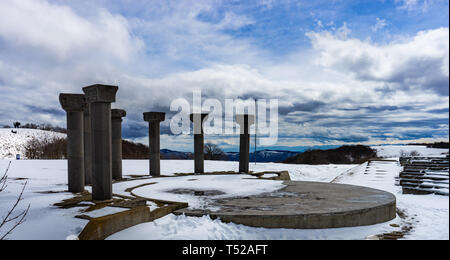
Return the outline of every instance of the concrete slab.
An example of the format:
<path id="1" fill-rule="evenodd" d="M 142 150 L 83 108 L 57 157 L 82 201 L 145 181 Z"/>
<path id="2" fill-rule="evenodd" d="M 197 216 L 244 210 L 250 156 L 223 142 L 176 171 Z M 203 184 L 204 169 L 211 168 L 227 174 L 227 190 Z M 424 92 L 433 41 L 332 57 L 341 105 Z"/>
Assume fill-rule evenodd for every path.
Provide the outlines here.
<path id="1" fill-rule="evenodd" d="M 396 199 L 393 194 L 383 191 L 365 187 L 340 184 L 310 182 L 284 181 L 286 187 L 276 192 L 248 197 L 223 199 L 215 201 L 213 206 L 222 208 L 213 212 L 207 210 L 185 209 L 175 211 L 174 214 L 184 214 L 188 216 L 201 216 L 208 215 L 213 219 L 218 218 L 222 221 L 251 226 L 255 227 L 313 229 L 347 227 L 369 225 L 385 222 L 394 219 L 396 215 Z"/>

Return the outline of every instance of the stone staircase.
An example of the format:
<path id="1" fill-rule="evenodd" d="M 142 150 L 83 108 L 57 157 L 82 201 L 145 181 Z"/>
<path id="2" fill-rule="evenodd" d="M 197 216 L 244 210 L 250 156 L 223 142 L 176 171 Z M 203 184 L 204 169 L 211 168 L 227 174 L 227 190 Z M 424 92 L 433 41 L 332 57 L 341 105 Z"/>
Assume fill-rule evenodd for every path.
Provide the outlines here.
<path id="1" fill-rule="evenodd" d="M 402 186 L 403 194 L 433 194 L 449 196 L 449 156 L 444 157 L 400 157 L 400 163 L 404 170 L 400 173 L 396 184 Z"/>

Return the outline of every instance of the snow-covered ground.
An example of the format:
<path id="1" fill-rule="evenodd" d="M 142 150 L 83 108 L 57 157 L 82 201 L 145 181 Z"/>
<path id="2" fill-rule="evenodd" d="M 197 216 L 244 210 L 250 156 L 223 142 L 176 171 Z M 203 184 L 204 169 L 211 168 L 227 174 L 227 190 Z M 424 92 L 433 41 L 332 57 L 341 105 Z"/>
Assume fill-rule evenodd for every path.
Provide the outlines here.
<path id="1" fill-rule="evenodd" d="M 78 209 L 66 209 L 62 210 L 52 206 L 53 204 L 74 196 L 69 193 L 44 193 L 50 191 L 55 192 L 67 190 L 67 161 L 56 161 L 32 160 L 24 161 L 12 161 L 8 174 L 8 180 L 6 189 L 0 193 L 0 216 L 3 218 L 16 200 L 25 183 L 27 182 L 22 200 L 17 208 L 17 213 L 25 209 L 30 204 L 30 209 L 24 223 L 14 230 L 14 232 L 7 239 L 65 239 L 67 236 L 81 232 L 88 221 L 74 218 L 78 214 Z M 8 160 L 0 160 L 0 175 L 3 175 L 10 161 Z"/>
<path id="2" fill-rule="evenodd" d="M 0 195 L 0 216 L 4 216 L 8 210 L 13 204 L 26 181 L 27 183 L 23 201 L 19 204 L 18 211 L 26 208 L 30 203 L 30 209 L 25 222 L 10 235 L 8 239 L 65 239 L 71 235 L 78 234 L 86 224 L 87 220 L 77 219 L 72 216 L 80 214 L 80 209 L 60 209 L 53 206 L 53 204 L 72 197 L 71 193 L 64 192 L 67 188 L 67 160 L 0 160 L 0 176 L 8 166 L 9 162 L 11 163 L 8 173 L 8 186 Z M 302 175 L 305 180 L 319 180 L 330 181 L 343 172 L 355 166 L 351 165 L 325 165 L 319 166 L 279 164 L 271 163 L 259 163 L 255 165 L 251 164 L 250 169 L 255 171 L 290 170 L 292 179 L 302 179 Z M 184 173 L 193 171 L 193 161 L 189 160 L 162 160 L 161 165 L 161 170 L 164 175 L 172 175 L 180 172 Z M 125 175 L 137 175 L 148 176 L 148 160 L 123 160 L 123 171 Z M 205 171 L 237 171 L 239 162 L 234 162 L 205 161 Z M 127 188 L 149 182 L 149 179 L 115 184 L 113 189 L 114 193 L 129 195 L 123 191 Z M 249 192 L 262 186 L 244 186 L 240 185 Z M 276 188 L 279 183 L 270 181 L 263 181 L 270 184 L 268 188 Z M 236 179 L 230 178 L 229 186 L 236 183 Z M 267 187 L 263 188 L 259 191 L 266 191 Z M 59 193 L 48 193 L 50 191 Z M 232 187 L 235 191 L 237 187 Z"/>
<path id="3" fill-rule="evenodd" d="M 36 137 L 38 140 L 47 139 L 45 138 L 51 139 L 57 137 L 64 138 L 67 134 L 58 133 L 50 131 L 39 130 L 35 129 L 24 129 L 21 128 L 17 129 L 0 129 L 0 159 L 15 159 L 17 154 L 20 154 L 23 159 L 25 152 L 25 147 L 28 141 Z M 16 131 L 18 133 L 12 133 L 12 131 Z"/>
<path id="4" fill-rule="evenodd" d="M 402 153 L 408 155 L 412 152 L 417 152 L 421 156 L 444 156 L 444 154 L 448 154 L 449 149 L 426 148 L 426 146 L 412 145 L 383 145 L 379 146 L 372 146 L 371 148 L 377 150 L 377 156 L 385 158 L 396 158 L 401 157 Z"/>
<path id="5" fill-rule="evenodd" d="M 449 197 L 436 195 L 403 195 L 400 187 L 395 185 L 395 178 L 402 169 L 397 162 L 373 162 L 369 165 L 365 163 L 360 165 L 337 166 L 325 165 L 316 166 L 304 165 L 293 165 L 290 169 L 292 179 L 313 181 L 315 176 L 320 181 L 366 186 L 391 192 L 397 197 L 397 207 L 406 216 L 402 218 L 398 216 L 392 221 L 375 225 L 359 227 L 312 230 L 284 229 L 270 229 L 249 227 L 230 223 L 226 224 L 205 216 L 200 218 L 170 215 L 149 223 L 138 225 L 112 235 L 107 239 L 187 239 L 191 240 L 200 239 L 256 240 L 273 239 L 364 239 L 395 231 L 400 231 L 402 227 L 408 226 L 413 227 L 411 231 L 405 235 L 404 239 L 449 239 Z M 397 159 L 402 151 L 417 151 L 425 156 L 440 156 L 444 153 L 448 153 L 447 149 L 434 149 L 421 146 L 412 147 L 408 150 L 409 146 L 378 146 L 377 150 L 382 151 L 384 156 Z M 270 164 L 279 170 L 291 167 L 291 165 L 277 164 Z"/>
<path id="6" fill-rule="evenodd" d="M 250 163 L 250 171 L 258 172 L 269 171 L 289 171 L 292 180 L 314 181 L 327 182 L 332 180 L 341 173 L 355 166 L 356 165 L 336 165 L 332 164 L 316 166 L 317 165 L 299 165 L 291 164 L 269 163 Z M 172 175 L 175 173 L 192 173 L 194 170 L 194 165 L 193 161 L 187 160 L 161 160 L 161 175 Z M 213 161 L 205 160 L 205 172 L 226 171 L 238 171 L 239 167 L 239 162 L 221 161 Z M 148 160 L 125 160 L 123 164 L 126 169 L 126 174 L 131 175 L 148 175 Z"/>
<path id="7" fill-rule="evenodd" d="M 277 229 L 254 228 L 230 223 L 225 223 L 205 217 L 200 218 L 169 215 L 153 222 L 138 225 L 113 235 L 108 239 L 364 239 L 369 236 L 399 230 L 389 224 L 402 225 L 410 221 L 414 229 L 404 238 L 409 239 L 449 239 L 449 204 L 448 197 L 435 195 L 418 196 L 401 194 L 401 188 L 394 185 L 394 179 L 400 170 L 395 161 L 390 163 L 377 163 L 367 168 L 365 164 L 359 165 L 297 165 L 270 163 L 251 164 L 250 169 L 254 171 L 289 171 L 292 180 L 317 181 L 343 183 L 373 187 L 391 192 L 397 196 L 398 207 L 408 215 L 406 219 L 397 218 L 389 222 L 370 226 L 348 228 L 313 230 Z M 19 205 L 18 210 L 25 209 L 30 203 L 30 210 L 25 222 L 10 235 L 8 239 L 65 239 L 79 233 L 88 221 L 73 217 L 81 213 L 79 208 L 67 209 L 60 209 L 51 205 L 73 196 L 63 191 L 67 189 L 67 161 L 63 160 L 46 161 L 42 160 L 0 160 L 0 176 L 10 163 L 8 186 L 0 195 L 0 216 L 4 216 L 14 202 L 25 182 L 27 182 L 23 200 Z M 162 160 L 161 165 L 162 174 L 169 175 L 193 171 L 193 161 L 178 161 Z M 125 175 L 148 175 L 148 160 L 125 160 L 123 166 Z M 205 171 L 237 171 L 238 162 L 205 161 Z M 133 187 L 149 181 L 148 179 L 114 184 L 114 193 L 124 193 L 125 187 Z M 218 178 L 219 183 L 231 181 L 222 187 L 219 185 L 214 188 L 221 189 L 229 188 L 227 192 L 232 193 L 240 188 L 232 186 L 240 181 L 234 178 Z M 443 153 L 441 149 L 427 150 L 431 156 Z M 162 182 L 159 191 L 174 187 Z M 273 182 L 270 187 L 264 187 L 259 191 L 276 188 L 277 182 Z M 244 189 L 253 190 L 253 185 L 244 185 Z M 180 180 L 179 184 L 188 177 L 166 179 Z M 389 146 L 390 153 L 401 152 Z M 196 179 L 196 176 L 187 176 L 191 179 Z M 51 191 L 60 193 L 47 193 Z"/>
<path id="8" fill-rule="evenodd" d="M 406 214 L 407 218 L 402 222 L 409 222 L 414 227 L 411 233 L 406 234 L 405 239 L 449 239 L 449 197 L 438 195 L 422 195 L 402 194 L 402 190 L 401 186 L 395 186 L 394 183 L 395 178 L 402 168 L 397 162 L 382 162 L 374 161 L 369 164 L 365 163 L 342 175 L 332 182 L 364 186 L 387 191 L 392 193 L 396 196 L 397 202 L 397 208 Z"/>

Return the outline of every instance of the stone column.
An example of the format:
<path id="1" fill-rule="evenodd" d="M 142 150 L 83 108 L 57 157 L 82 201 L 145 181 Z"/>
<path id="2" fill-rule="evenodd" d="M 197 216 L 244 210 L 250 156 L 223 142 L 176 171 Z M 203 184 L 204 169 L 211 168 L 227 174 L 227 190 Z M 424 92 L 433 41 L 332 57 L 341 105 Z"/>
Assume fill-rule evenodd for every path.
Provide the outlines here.
<path id="1" fill-rule="evenodd" d="M 193 123 L 194 127 L 194 172 L 198 174 L 204 173 L 204 142 L 203 123 L 206 119 L 208 115 L 207 113 L 195 113 L 197 114 L 192 114 L 190 115 L 190 119 Z"/>
<path id="2" fill-rule="evenodd" d="M 126 111 L 119 109 L 111 109 L 111 116 L 112 138 L 112 179 L 117 180 L 122 179 L 122 118 L 126 116 Z"/>
<path id="3" fill-rule="evenodd" d="M 86 108 L 84 111 L 84 161 L 85 181 L 85 185 L 91 185 L 92 183 L 92 148 L 91 141 L 92 143 L 91 136 L 91 127 L 90 108 L 89 104 L 86 104 Z"/>
<path id="4" fill-rule="evenodd" d="M 239 172 L 242 173 L 249 173 L 249 160 L 250 138 L 250 127 L 255 121 L 255 116 L 253 115 L 243 114 L 245 115 L 236 115 L 236 120 L 237 122 L 240 126 L 240 151 Z"/>
<path id="5" fill-rule="evenodd" d="M 150 156 L 149 167 L 151 176 L 160 176 L 160 122 L 165 120 L 165 112 L 145 112 L 144 115 L 144 121 L 149 122 L 149 144 Z"/>
<path id="6" fill-rule="evenodd" d="M 118 86 L 98 85 L 93 85 L 83 88 L 84 89 L 86 100 L 90 105 L 91 113 L 92 157 L 92 196 L 93 200 L 108 200 L 112 198 L 112 169 L 111 132 L 111 102 L 115 102 L 115 96 L 118 89 Z"/>
<path id="7" fill-rule="evenodd" d="M 59 99 L 61 105 L 67 114 L 67 150 L 68 172 L 68 188 L 69 192 L 77 193 L 84 191 L 85 180 L 84 163 L 84 141 L 83 112 L 86 106 L 85 96 L 81 94 L 60 94 Z"/>

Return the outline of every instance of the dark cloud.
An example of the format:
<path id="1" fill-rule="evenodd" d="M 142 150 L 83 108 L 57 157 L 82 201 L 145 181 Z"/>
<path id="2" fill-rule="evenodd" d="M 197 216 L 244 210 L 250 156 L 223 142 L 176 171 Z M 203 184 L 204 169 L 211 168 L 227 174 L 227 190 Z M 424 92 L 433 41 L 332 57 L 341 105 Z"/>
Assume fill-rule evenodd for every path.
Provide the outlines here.
<path id="1" fill-rule="evenodd" d="M 147 136 L 148 136 L 148 125 L 147 127 L 143 124 L 138 124 L 140 125 L 129 123 L 125 124 L 123 124 L 122 128 L 123 138 L 128 139 L 132 139 L 141 138 Z"/>
<path id="2" fill-rule="evenodd" d="M 66 114 L 64 110 L 63 109 L 49 108 L 40 107 L 32 105 L 26 105 L 26 108 L 31 112 L 37 114 L 47 114 L 55 116 L 63 116 Z"/>
<path id="3" fill-rule="evenodd" d="M 435 109 L 425 111 L 428 113 L 438 114 L 442 114 L 449 113 L 449 108 L 444 108 L 442 109 Z"/>
<path id="4" fill-rule="evenodd" d="M 278 110 L 279 114 L 284 115 L 295 112 L 315 112 L 322 108 L 326 105 L 326 103 L 319 101 L 307 101 L 309 102 L 301 103 L 295 103 L 291 106 L 279 107 Z"/>

